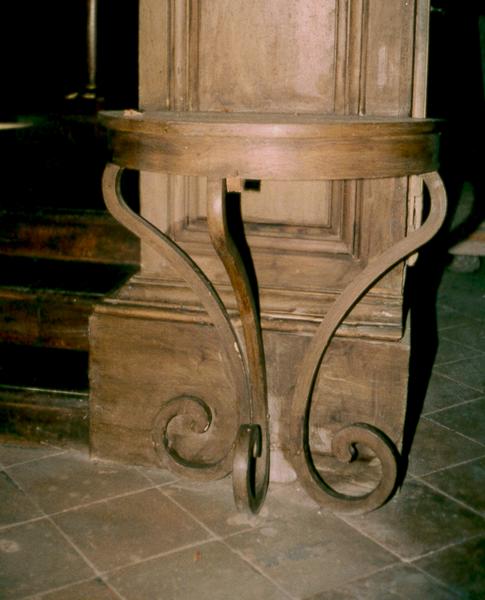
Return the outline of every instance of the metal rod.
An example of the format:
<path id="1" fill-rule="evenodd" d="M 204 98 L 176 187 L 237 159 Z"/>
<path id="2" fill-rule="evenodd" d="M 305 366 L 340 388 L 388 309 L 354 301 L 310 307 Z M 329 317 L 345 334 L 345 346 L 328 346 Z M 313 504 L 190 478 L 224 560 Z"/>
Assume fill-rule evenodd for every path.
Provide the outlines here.
<path id="1" fill-rule="evenodd" d="M 98 0 L 87 0 L 87 60 L 88 82 L 86 88 L 88 92 L 92 92 L 94 97 L 96 88 L 97 68 L 97 27 L 98 5 Z"/>

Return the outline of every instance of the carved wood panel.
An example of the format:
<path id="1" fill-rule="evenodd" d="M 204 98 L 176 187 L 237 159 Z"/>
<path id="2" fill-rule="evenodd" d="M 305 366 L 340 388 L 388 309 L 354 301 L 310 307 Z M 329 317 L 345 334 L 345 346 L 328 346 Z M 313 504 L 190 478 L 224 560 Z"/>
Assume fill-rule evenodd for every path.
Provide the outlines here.
<path id="1" fill-rule="evenodd" d="M 228 0 L 164 0 L 157 4 L 143 0 L 141 14 L 145 48 L 141 48 L 140 83 L 142 107 L 187 110 L 299 112 L 318 112 L 344 114 L 409 115 L 413 105 L 413 76 L 416 80 L 414 42 L 423 0 L 309 0 L 301 4 L 290 0 L 248 0 L 241 4 Z M 242 206 L 248 240 L 253 251 L 260 287 L 320 291 L 341 289 L 371 256 L 404 235 L 407 215 L 407 180 L 332 183 L 324 182 L 261 182 L 259 192 L 249 190 L 242 192 Z M 227 281 L 209 247 L 205 219 L 205 182 L 187 178 L 161 176 L 156 187 L 142 180 L 142 210 L 176 238 L 204 267 L 217 284 L 222 285 Z M 386 277 L 372 293 L 400 297 L 403 271 L 401 266 Z M 141 249 L 144 272 L 167 276 L 162 264 L 147 249 Z M 150 66 L 144 69 L 143 51 L 151 56 Z M 161 58 L 154 68 L 153 52 Z"/>

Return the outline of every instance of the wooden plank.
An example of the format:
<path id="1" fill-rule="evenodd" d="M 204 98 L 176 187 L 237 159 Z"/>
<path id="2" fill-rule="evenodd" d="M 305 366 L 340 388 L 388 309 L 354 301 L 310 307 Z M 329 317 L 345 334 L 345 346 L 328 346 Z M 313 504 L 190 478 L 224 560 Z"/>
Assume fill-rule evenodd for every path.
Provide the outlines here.
<path id="1" fill-rule="evenodd" d="M 139 241 L 105 212 L 78 212 L 74 213 L 51 211 L 44 211 L 37 214 L 6 212 L 0 215 L 0 253 L 11 256 L 33 257 L 68 261 L 75 260 L 87 262 L 110 263 L 137 265 L 139 261 Z"/>
<path id="2" fill-rule="evenodd" d="M 88 320 L 95 304 L 99 299 L 99 295 L 87 296 L 71 295 L 63 293 L 50 293 L 0 288 L 0 342 L 5 343 L 10 343 L 79 350 L 88 350 Z"/>
<path id="3" fill-rule="evenodd" d="M 80 393 L 58 392 L 50 390 L 41 390 L 0 386 L 0 433 L 5 434 L 11 434 L 32 440 L 67 443 L 79 443 L 86 444 L 88 440 L 88 393 Z"/>
<path id="4" fill-rule="evenodd" d="M 88 319 L 94 306 L 101 298 L 124 282 L 135 270 L 132 266 L 124 265 L 69 261 L 34 259 L 29 257 L 7 256 L 0 254 L 0 271 L 3 275 L 0 279 L 0 341 L 18 344 L 80 350 L 88 350 Z"/>

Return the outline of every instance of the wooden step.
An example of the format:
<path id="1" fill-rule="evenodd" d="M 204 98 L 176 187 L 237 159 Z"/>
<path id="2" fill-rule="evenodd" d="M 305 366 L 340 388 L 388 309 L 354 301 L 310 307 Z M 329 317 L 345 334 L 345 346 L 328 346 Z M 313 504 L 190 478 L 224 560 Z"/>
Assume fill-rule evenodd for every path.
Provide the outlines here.
<path id="1" fill-rule="evenodd" d="M 139 264 L 139 244 L 138 239 L 120 225 L 106 211 L 62 211 L 45 210 L 31 213 L 5 211 L 0 214 L 0 251 L 1 255 L 68 261 L 96 262 L 102 264 L 114 264 L 135 266 Z"/>
<path id="2" fill-rule="evenodd" d="M 88 393 L 62 390 L 53 390 L 0 385 L 0 433 L 26 438 L 30 440 L 45 441 L 53 443 L 66 443 L 70 445 L 74 443 L 87 444 L 89 432 L 88 405 Z"/>
<path id="3" fill-rule="evenodd" d="M 32 118 L 33 125 L 20 133 L 2 136 L 3 163 L 2 200 L 0 211 L 0 432 L 38 440 L 87 442 L 88 433 L 88 320 L 94 306 L 106 294 L 115 289 L 137 270 L 139 263 L 139 241 L 111 217 L 104 208 L 100 185 L 102 171 L 107 160 L 105 136 L 94 117 L 44 116 Z M 138 200 L 138 173 L 127 172 L 123 185 L 130 205 L 136 208 Z"/>
<path id="4" fill-rule="evenodd" d="M 0 433 L 6 433 L 38 440 L 53 441 L 86 442 L 88 437 L 88 355 L 87 351 L 67 350 L 10 344 L 0 344 Z"/>
<path id="5" fill-rule="evenodd" d="M 6 343 L 1 343 L 0 348 L 0 385 L 48 390 L 62 390 L 68 392 L 80 392 L 84 393 L 88 391 L 88 352 L 81 350 L 77 350 L 39 347 Z"/>
<path id="6" fill-rule="evenodd" d="M 88 350 L 88 320 L 94 306 L 106 294 L 120 286 L 126 279 L 136 271 L 136 267 L 129 265 L 116 265 L 59 261 L 0 255 L 0 341 L 10 343 L 76 350 Z"/>

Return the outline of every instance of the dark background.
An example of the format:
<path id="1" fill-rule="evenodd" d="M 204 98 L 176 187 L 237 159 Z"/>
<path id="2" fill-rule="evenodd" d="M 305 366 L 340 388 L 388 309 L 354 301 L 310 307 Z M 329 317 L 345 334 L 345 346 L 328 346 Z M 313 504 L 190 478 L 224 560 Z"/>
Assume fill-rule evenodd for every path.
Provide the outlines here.
<path id="1" fill-rule="evenodd" d="M 71 110 L 64 102 L 65 95 L 82 88 L 87 83 L 86 47 L 87 0 L 7 0 L 2 3 L 2 33 L 0 41 L 0 63 L 2 87 L 0 98 L 0 113 L 7 115 L 63 111 Z M 105 99 L 105 105 L 109 108 L 136 107 L 137 100 L 138 0 L 98 0 L 98 82 L 101 94 Z"/>

